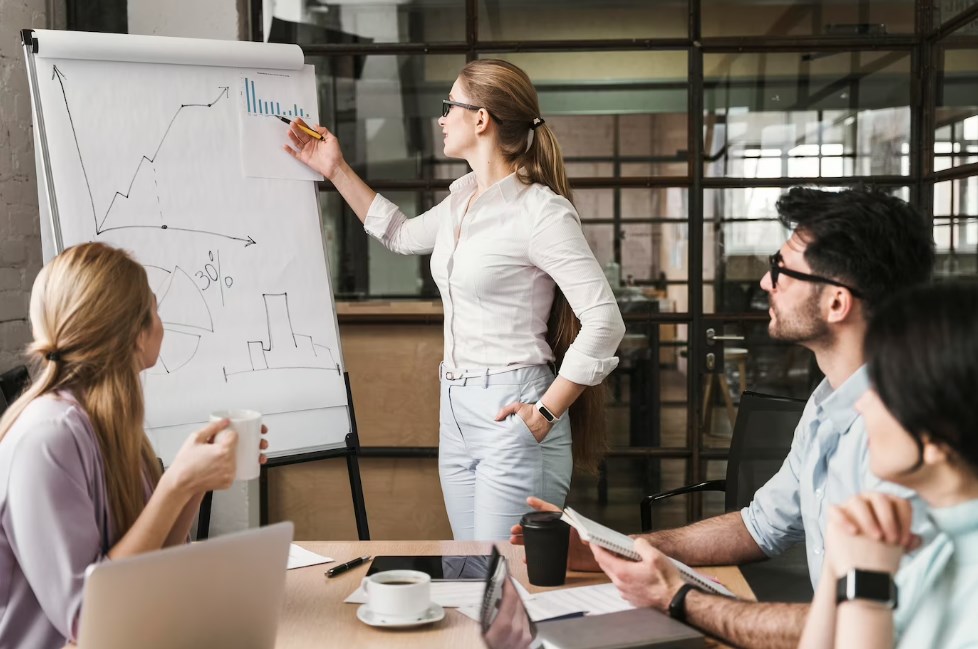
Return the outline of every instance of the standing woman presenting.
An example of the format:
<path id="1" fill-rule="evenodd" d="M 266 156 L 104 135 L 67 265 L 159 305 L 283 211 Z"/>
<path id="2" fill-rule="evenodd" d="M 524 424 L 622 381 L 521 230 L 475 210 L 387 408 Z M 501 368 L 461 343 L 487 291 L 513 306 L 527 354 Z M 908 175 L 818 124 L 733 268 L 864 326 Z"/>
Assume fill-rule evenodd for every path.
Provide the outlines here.
<path id="1" fill-rule="evenodd" d="M 439 471 L 449 519 L 456 539 L 504 539 L 526 509 L 526 497 L 538 494 L 562 506 L 569 488 L 573 464 L 593 470 L 604 444 L 599 384 L 619 363 L 614 354 L 625 332 L 615 298 L 583 235 L 556 138 L 540 116 L 537 94 L 526 74 L 516 66 L 500 60 L 475 60 L 464 66 L 443 105 L 440 121 L 446 157 L 464 159 L 474 171 L 452 183 L 449 197 L 425 213 L 410 220 L 392 203 L 369 188 L 344 161 L 337 139 L 325 128 L 316 128 L 325 139 L 316 140 L 293 125 L 286 150 L 330 180 L 364 224 L 366 231 L 395 253 L 431 255 L 431 272 L 443 298 L 445 344 L 441 375 Z M 560 366 L 556 378 L 551 366 Z"/>

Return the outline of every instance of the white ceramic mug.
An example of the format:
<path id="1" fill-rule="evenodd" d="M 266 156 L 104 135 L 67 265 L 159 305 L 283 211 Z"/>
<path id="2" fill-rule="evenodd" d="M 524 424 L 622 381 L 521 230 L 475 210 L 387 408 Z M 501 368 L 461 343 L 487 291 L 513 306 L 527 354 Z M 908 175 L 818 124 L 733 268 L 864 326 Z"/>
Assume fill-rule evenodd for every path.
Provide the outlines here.
<path id="1" fill-rule="evenodd" d="M 214 411 L 209 418 L 211 422 L 229 419 L 230 423 L 229 428 L 235 430 L 238 436 L 236 452 L 236 469 L 235 480 L 250 480 L 260 477 L 260 448 L 262 417 L 261 413 L 251 410 L 232 409 Z"/>
<path id="2" fill-rule="evenodd" d="M 431 577 L 424 572 L 409 570 L 392 570 L 377 573 L 365 578 L 361 585 L 367 596 L 367 605 L 370 611 L 376 615 L 389 618 L 409 620 L 423 617 L 431 606 L 430 589 Z"/>

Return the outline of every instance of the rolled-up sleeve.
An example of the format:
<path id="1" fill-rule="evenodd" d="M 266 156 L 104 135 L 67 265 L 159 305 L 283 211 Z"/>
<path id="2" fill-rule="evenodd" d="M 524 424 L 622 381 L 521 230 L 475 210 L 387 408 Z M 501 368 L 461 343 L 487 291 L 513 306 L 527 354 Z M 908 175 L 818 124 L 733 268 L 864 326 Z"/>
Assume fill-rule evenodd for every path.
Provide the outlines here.
<path id="1" fill-rule="evenodd" d="M 551 277 L 563 293 L 582 325 L 581 330 L 567 351 L 558 374 L 573 383 L 590 386 L 599 384 L 618 366 L 618 359 L 615 353 L 625 333 L 625 326 L 613 293 L 585 238 L 576 212 L 571 204 L 562 197 L 551 203 L 545 213 L 538 218 L 530 238 L 529 255 L 532 263 Z"/>
<path id="2" fill-rule="evenodd" d="M 430 210 L 414 218 L 408 219 L 396 204 L 377 194 L 369 207 L 364 223 L 365 231 L 393 252 L 401 254 L 428 254 L 433 250 L 440 221 L 447 213 L 447 206 L 444 201 Z"/>
<path id="3" fill-rule="evenodd" d="M 801 436 L 807 418 L 803 416 L 795 432 L 790 451 L 779 471 L 755 493 L 753 501 L 740 512 L 747 529 L 761 550 L 768 556 L 777 556 L 796 543 L 805 540 L 804 523 L 801 510 L 799 473 L 803 464 L 804 445 Z"/>
<path id="4" fill-rule="evenodd" d="M 101 535 L 96 505 L 80 449 L 74 437 L 62 429 L 81 423 L 73 422 L 70 414 L 56 420 L 41 421 L 19 441 L 9 475 L 9 494 L 3 523 L 20 567 L 36 598 L 51 624 L 66 638 L 74 640 L 81 607 L 85 573 L 89 565 L 101 560 Z"/>

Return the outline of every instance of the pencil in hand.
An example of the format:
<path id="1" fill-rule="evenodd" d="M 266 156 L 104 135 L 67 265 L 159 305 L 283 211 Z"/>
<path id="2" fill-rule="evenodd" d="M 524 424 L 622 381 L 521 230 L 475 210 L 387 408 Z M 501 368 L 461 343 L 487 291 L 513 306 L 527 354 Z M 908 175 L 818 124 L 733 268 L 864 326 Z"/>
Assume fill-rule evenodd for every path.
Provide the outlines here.
<path id="1" fill-rule="evenodd" d="M 324 136 L 301 123 L 296 123 L 283 116 L 275 116 L 286 124 L 293 125 L 297 128 L 315 139 L 322 141 L 324 140 Z"/>

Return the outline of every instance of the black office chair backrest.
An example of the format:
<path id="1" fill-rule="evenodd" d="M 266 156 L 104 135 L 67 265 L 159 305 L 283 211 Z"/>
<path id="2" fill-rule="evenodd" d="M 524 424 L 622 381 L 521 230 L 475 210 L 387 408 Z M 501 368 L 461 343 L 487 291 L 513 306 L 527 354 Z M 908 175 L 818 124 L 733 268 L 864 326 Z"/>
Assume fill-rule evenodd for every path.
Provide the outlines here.
<path id="1" fill-rule="evenodd" d="M 30 383 L 30 377 L 26 366 L 21 365 L 7 371 L 0 375 L 0 414 L 2 414 L 7 408 L 27 387 Z"/>
<path id="2" fill-rule="evenodd" d="M 769 395 L 748 391 L 742 394 L 732 438 L 727 465 L 725 511 L 737 511 L 750 503 L 756 491 L 762 486 L 779 470 L 788 454 L 794 433 L 805 406 L 805 400 Z"/>

